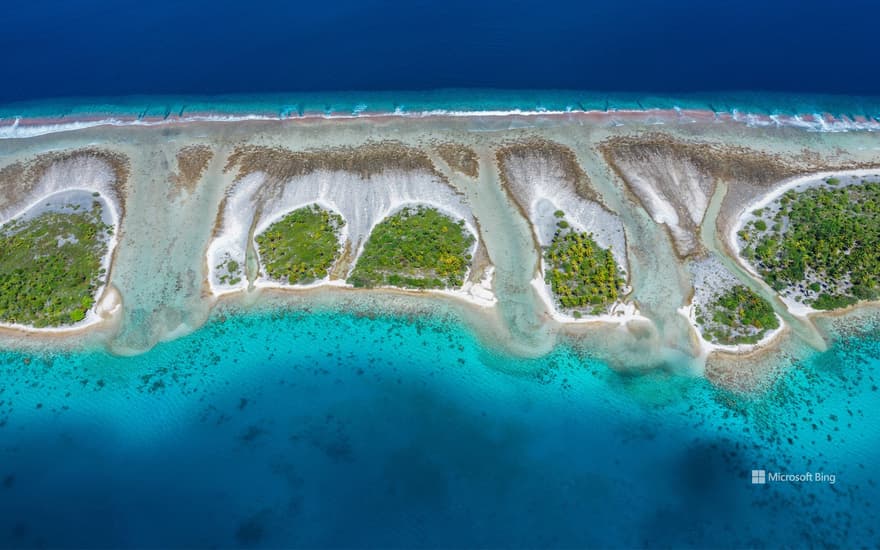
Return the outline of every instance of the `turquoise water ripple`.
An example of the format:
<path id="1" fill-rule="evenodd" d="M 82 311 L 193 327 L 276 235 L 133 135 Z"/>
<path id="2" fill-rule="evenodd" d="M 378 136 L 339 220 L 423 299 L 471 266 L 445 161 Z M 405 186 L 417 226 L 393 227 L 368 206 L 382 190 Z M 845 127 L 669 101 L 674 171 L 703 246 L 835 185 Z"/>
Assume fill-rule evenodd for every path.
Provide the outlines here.
<path id="1" fill-rule="evenodd" d="M 338 313 L 275 312 L 218 318 L 197 332 L 134 357 L 115 357 L 100 351 L 38 355 L 3 352 L 0 393 L 0 536 L 3 546 L 310 546 L 455 547 L 468 546 L 729 546 L 875 545 L 878 540 L 872 507 L 880 495 L 873 466 L 880 459 L 877 384 L 880 347 L 876 331 L 839 340 L 830 350 L 794 367 L 767 392 L 747 397 L 716 389 L 704 380 L 663 373 L 621 374 L 564 346 L 542 359 L 518 360 L 487 350 L 462 327 L 449 319 L 372 318 Z M 835 473 L 837 483 L 750 483 L 750 471 L 759 468 L 770 471 Z"/>

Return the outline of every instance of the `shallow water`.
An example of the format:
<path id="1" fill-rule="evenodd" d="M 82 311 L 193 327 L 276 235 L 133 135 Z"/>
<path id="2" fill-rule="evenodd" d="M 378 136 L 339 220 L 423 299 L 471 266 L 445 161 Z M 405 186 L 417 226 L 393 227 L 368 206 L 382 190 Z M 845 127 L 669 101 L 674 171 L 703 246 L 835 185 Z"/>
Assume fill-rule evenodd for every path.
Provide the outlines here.
<path id="1" fill-rule="evenodd" d="M 84 94 L 79 97 L 44 99 L 0 103 L 0 118 L 38 117 L 74 119 L 98 114 L 116 116 L 136 116 L 140 118 L 185 117 L 200 113 L 215 113 L 231 115 L 267 114 L 271 116 L 286 117 L 312 113 L 349 115 L 367 112 L 402 113 L 494 111 L 588 111 L 661 109 L 693 109 L 729 113 L 751 113 L 789 115 L 828 113 L 836 116 L 880 118 L 880 95 L 826 95 L 802 93 L 767 92 L 649 93 L 628 93 L 597 91 L 593 88 L 560 90 L 544 89 L 478 89 L 471 83 L 469 88 L 398 91 L 305 92 L 210 95 L 132 95 L 100 96 Z"/>
<path id="2" fill-rule="evenodd" d="M 529 284 L 538 258 L 529 228 L 498 184 L 489 147 L 474 137 L 482 161 L 479 181 L 451 178 L 472 207 L 496 272 L 497 309 L 485 313 L 434 298 L 321 293 L 275 297 L 279 303 L 331 308 L 338 313 L 241 313 L 202 324 L 216 303 L 204 293 L 204 255 L 220 200 L 234 176 L 222 170 L 230 145 L 258 134 L 264 143 L 319 147 L 357 144 L 378 129 L 406 141 L 522 123 L 498 119 L 427 121 L 417 129 L 395 122 L 332 121 L 340 126 L 256 123 L 159 129 L 103 128 L 0 144 L 10 159 L 46 149 L 108 142 L 132 158 L 132 185 L 126 193 L 120 245 L 111 278 L 125 303 L 118 334 L 111 328 L 95 338 L 126 358 L 102 350 L 44 354 L 0 353 L 0 546 L 402 546 L 730 546 L 877 545 L 872 506 L 880 496 L 871 466 L 880 458 L 880 414 L 876 405 L 880 331 L 839 339 L 820 355 L 791 340 L 769 356 L 774 365 L 802 356 L 773 387 L 753 396 L 733 395 L 696 376 L 687 323 L 677 312 L 689 290 L 687 274 L 673 258 L 670 239 L 615 184 L 590 148 L 611 130 L 547 121 L 546 136 L 570 141 L 627 227 L 636 300 L 658 327 L 587 332 L 577 345 L 605 358 L 626 374 L 565 346 Z M 191 192 L 172 185 L 178 147 L 217 139 L 217 150 L 201 184 Z M 775 152 L 802 146 L 782 134 L 715 124 L 721 138 Z M 796 137 L 819 151 L 833 146 L 872 159 L 876 134 L 804 134 Z M 836 483 L 751 485 L 750 471 L 757 468 L 788 473 L 817 472 L 836 475 Z M 447 318 L 358 316 L 337 311 L 408 311 L 459 313 L 469 328 Z M 251 293 L 229 303 L 264 303 L 262 293 Z M 516 359 L 491 351 L 499 348 L 536 359 Z"/>
<path id="3" fill-rule="evenodd" d="M 2 546 L 521 546 L 726 546 L 877 545 L 874 505 L 880 497 L 874 466 L 880 458 L 880 414 L 877 397 L 880 331 L 840 339 L 831 349 L 791 368 L 771 389 L 750 398 L 716 389 L 703 379 L 668 374 L 662 369 L 643 375 L 621 374 L 564 346 L 539 359 L 517 360 L 489 351 L 455 321 L 437 318 L 411 319 L 286 311 L 217 317 L 199 331 L 126 359 L 98 351 L 41 355 L 0 353 L 0 539 Z M 750 483 L 750 469 L 790 472 L 819 471 L 836 475 L 836 483 Z"/>

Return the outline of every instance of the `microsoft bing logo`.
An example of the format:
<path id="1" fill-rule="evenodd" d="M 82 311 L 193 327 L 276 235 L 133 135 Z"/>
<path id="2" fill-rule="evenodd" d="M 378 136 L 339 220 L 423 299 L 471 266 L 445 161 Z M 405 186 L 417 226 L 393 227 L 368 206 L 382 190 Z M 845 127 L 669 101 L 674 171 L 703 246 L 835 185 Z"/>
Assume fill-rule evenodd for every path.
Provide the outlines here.
<path id="1" fill-rule="evenodd" d="M 766 470 L 751 470 L 751 480 L 752 484 L 766 484 Z"/>

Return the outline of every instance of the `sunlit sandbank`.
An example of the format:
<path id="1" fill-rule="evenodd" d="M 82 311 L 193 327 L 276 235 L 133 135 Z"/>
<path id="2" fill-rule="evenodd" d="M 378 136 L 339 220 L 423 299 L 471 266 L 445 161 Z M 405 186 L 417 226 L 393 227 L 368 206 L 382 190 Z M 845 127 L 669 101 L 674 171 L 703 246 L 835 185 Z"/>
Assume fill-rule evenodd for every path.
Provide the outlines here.
<path id="1" fill-rule="evenodd" d="M 516 355 L 537 356 L 550 351 L 561 338 L 572 339 L 619 368 L 641 369 L 669 363 L 694 372 L 706 371 L 719 381 L 730 378 L 719 366 L 757 372 L 791 342 L 822 348 L 826 340 L 809 319 L 796 318 L 764 283 L 738 259 L 728 237 L 742 214 L 793 176 L 879 166 L 875 133 L 819 133 L 789 125 L 754 125 L 728 118 L 676 115 L 657 125 L 653 115 L 536 113 L 527 115 L 397 117 L 380 115 L 346 119 L 242 120 L 86 128 L 0 142 L 4 186 L 17 178 L 16 165 L 41 166 L 44 172 L 66 169 L 57 155 L 124 158 L 126 184 L 114 188 L 122 215 L 107 286 L 118 290 L 121 305 L 114 322 L 94 327 L 90 339 L 118 353 L 136 353 L 200 327 L 216 307 L 312 307 L 450 314 L 462 319 L 489 344 Z M 429 205 L 463 223 L 474 239 L 464 283 L 433 290 L 395 287 L 357 288 L 348 280 L 374 227 L 406 205 Z M 344 252 L 325 276 L 306 284 L 288 284 L 268 277 L 256 252 L 255 237 L 286 213 L 311 204 L 324 205 L 346 220 L 340 238 Z M 695 265 L 711 257 L 725 281 L 742 283 L 770 302 L 781 324 L 743 347 L 711 344 L 682 310 L 693 305 Z M 548 246 L 552 243 L 559 210 L 565 221 L 611 254 L 626 283 L 611 301 L 571 309 L 546 284 Z M 3 211 L 19 212 L 46 193 L 32 186 L 9 196 Z M 95 188 L 101 179 L 76 176 L 57 189 Z M 83 333 L 54 332 L 52 345 L 80 345 Z M 13 346 L 39 341 L 17 329 L 2 336 Z M 242 275 L 222 280 L 217 268 L 232 257 Z M 515 146 L 520 153 L 505 156 Z"/>

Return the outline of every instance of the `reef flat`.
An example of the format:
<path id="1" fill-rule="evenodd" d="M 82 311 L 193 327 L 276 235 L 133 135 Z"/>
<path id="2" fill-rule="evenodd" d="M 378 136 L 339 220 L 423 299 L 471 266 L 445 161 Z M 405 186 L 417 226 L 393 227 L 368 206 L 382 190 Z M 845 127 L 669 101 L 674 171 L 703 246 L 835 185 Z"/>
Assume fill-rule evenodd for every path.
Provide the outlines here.
<path id="1" fill-rule="evenodd" d="M 838 195 L 857 192 L 868 208 L 880 173 L 880 135 L 869 131 L 821 132 L 789 125 L 753 125 L 694 114 L 658 121 L 655 112 L 611 113 L 569 113 L 402 117 L 171 122 L 167 124 L 93 126 L 0 140 L 0 223 L 12 223 L 31 207 L 58 193 L 88 190 L 101 196 L 114 231 L 104 253 L 103 279 L 71 310 L 50 337 L 34 330 L 54 322 L 36 317 L 16 318 L 2 326 L 3 344 L 12 347 L 39 345 L 68 346 L 98 343 L 117 353 L 134 354 L 198 329 L 214 311 L 271 306 L 453 315 L 468 325 L 489 345 L 510 354 L 533 357 L 547 353 L 561 340 L 576 342 L 620 369 L 640 369 L 672 362 L 726 384 L 750 387 L 775 371 L 782 357 L 804 346 L 821 349 L 829 342 L 815 322 L 819 312 L 877 299 L 873 256 L 852 253 L 871 235 L 852 235 L 854 225 L 837 224 L 828 245 L 804 258 L 797 247 L 822 227 L 793 232 L 792 224 Z M 804 181 L 844 181 L 826 198 Z M 66 238 L 58 234 L 57 246 L 59 255 Z"/>

